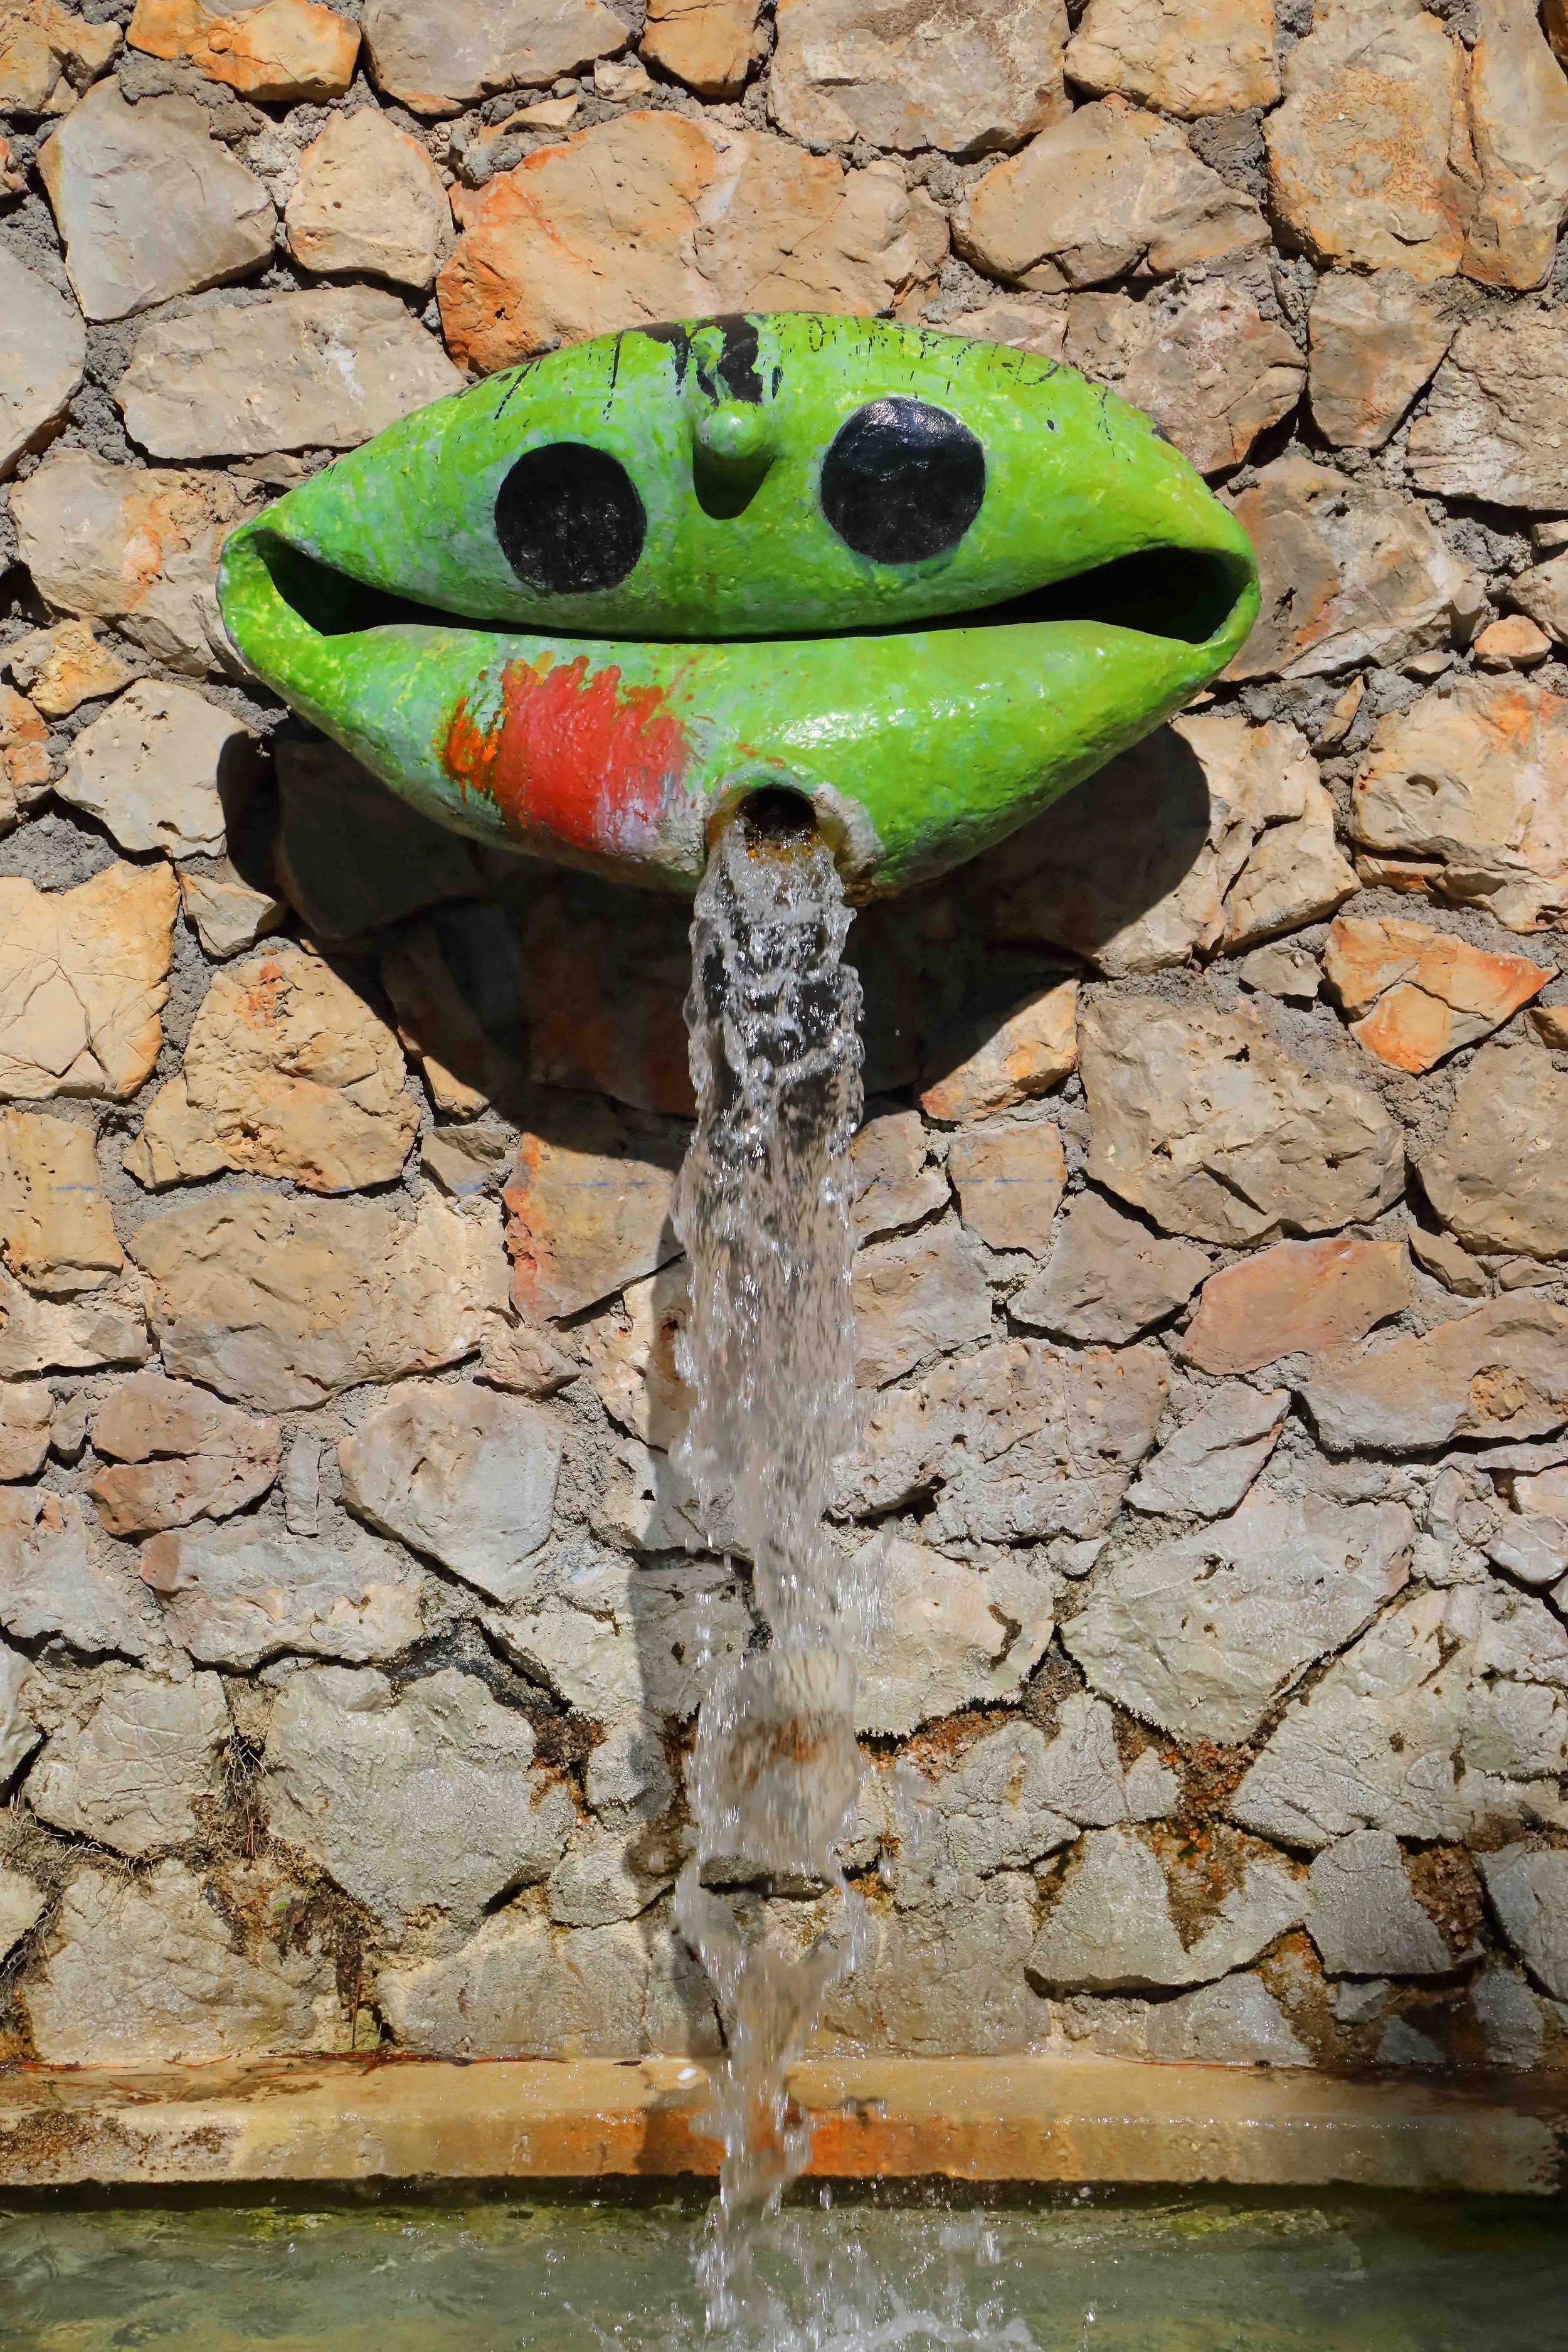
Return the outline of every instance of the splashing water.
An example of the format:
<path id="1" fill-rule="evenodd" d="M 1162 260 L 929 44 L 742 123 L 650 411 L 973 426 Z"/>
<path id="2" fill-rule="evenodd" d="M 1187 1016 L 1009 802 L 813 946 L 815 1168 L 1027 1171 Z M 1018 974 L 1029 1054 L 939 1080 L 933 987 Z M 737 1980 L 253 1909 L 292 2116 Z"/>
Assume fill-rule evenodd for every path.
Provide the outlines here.
<path id="1" fill-rule="evenodd" d="M 862 1769 L 854 1734 L 855 1635 L 850 1598 L 823 1520 L 832 1470 L 855 1440 L 850 1144 L 861 1110 L 858 976 L 841 958 L 851 919 L 830 852 L 813 833 L 769 828 L 741 816 L 721 836 L 697 895 L 687 1013 L 699 1121 L 681 1176 L 676 1222 L 691 1265 L 691 1311 L 680 1364 L 696 1401 L 679 1461 L 712 1529 L 722 1507 L 753 1562 L 754 1595 L 770 1643 L 720 1671 L 700 1712 L 692 1781 L 698 1845 L 677 1886 L 677 1920 L 701 1955 L 725 2017 L 728 2052 L 711 2118 L 724 2144 L 719 2207 L 702 2269 L 710 2330 L 746 2317 L 754 2216 L 773 2211 L 809 2155 L 809 2127 L 791 2116 L 784 2084 L 835 1979 L 856 1963 L 864 1920 L 835 1852 L 858 1796 Z M 797 1956 L 776 1948 L 715 1886 L 837 1887 L 847 1909 L 848 1933 Z"/>

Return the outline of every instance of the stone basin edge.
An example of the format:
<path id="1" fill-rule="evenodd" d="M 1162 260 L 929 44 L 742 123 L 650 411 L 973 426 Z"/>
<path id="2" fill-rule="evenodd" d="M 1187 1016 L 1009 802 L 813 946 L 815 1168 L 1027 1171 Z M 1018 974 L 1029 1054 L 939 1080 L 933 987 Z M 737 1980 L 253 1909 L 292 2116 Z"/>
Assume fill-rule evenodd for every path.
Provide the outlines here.
<path id="1" fill-rule="evenodd" d="M 1431 2081 L 1049 2055 L 1006 2058 L 874 2058 L 807 2061 L 792 2076 L 795 2101 L 819 2115 L 809 2173 L 843 2180 L 942 2179 L 1001 2183 L 1331 2187 L 1556 2197 L 1568 2193 L 1568 2077 L 1475 2072 Z M 0 2187 L 15 2189 L 317 2182 L 670 2178 L 715 2174 L 719 2149 L 700 2127 L 707 2070 L 686 2058 L 458 2061 L 310 2056 L 138 2068 L 16 2066 L 0 2071 Z"/>

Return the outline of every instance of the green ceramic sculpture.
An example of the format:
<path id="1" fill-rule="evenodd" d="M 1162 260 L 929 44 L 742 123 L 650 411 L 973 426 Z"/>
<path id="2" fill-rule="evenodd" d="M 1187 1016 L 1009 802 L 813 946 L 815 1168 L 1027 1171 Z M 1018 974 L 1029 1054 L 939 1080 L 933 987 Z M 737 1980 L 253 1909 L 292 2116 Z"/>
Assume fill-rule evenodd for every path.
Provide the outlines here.
<path id="1" fill-rule="evenodd" d="M 1058 364 L 1006 347 L 874 320 L 781 313 L 643 328 L 555 352 L 416 413 L 310 478 L 229 538 L 218 587 L 227 630 L 251 670 L 423 812 L 472 836 L 658 886 L 693 888 L 715 824 L 759 787 L 782 787 L 809 798 L 854 897 L 881 895 L 944 870 L 1006 835 L 1188 700 L 1239 648 L 1258 611 L 1257 571 L 1246 535 L 1148 418 Z"/>

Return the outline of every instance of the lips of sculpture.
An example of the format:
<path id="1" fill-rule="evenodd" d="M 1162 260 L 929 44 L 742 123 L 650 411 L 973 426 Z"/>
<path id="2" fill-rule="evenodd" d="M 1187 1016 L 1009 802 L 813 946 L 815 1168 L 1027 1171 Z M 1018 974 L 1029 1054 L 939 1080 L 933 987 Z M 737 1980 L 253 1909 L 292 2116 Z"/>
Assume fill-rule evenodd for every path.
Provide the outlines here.
<path id="1" fill-rule="evenodd" d="M 1257 611 L 1256 570 L 1245 534 L 1144 417 L 1066 371 L 1005 349 L 868 321 L 777 316 L 646 330 L 563 351 L 413 416 L 301 486 L 228 541 L 219 597 L 233 640 L 250 667 L 398 791 L 456 828 L 658 886 L 693 887 L 715 819 L 757 784 L 784 783 L 810 797 L 856 895 L 885 891 L 948 867 L 1022 823 L 1186 700 L 1238 649 Z"/>
<path id="2" fill-rule="evenodd" d="M 257 541 L 231 541 L 226 608 L 247 613 L 246 639 L 289 701 L 426 814 L 469 835 L 658 886 L 690 890 L 704 867 L 710 828 L 729 805 L 761 784 L 784 784 L 812 799 L 854 896 L 879 895 L 950 868 L 1016 827 L 1184 702 L 1218 665 L 1215 647 L 1074 618 L 857 636 L 700 645 L 610 643 L 396 622 L 343 635 L 311 631 L 274 590 Z"/>

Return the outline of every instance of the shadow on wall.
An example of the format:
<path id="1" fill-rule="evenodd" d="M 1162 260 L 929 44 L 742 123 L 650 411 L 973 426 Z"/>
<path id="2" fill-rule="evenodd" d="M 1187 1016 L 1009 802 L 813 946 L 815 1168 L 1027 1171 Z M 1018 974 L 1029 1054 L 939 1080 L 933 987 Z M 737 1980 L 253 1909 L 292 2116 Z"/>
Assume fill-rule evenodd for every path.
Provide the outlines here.
<path id="1" fill-rule="evenodd" d="M 489 851 L 417 815 L 339 750 L 289 721 L 276 737 L 276 788 L 258 790 L 229 830 L 234 861 L 255 887 L 278 887 L 315 944 L 363 973 L 374 968 L 414 1052 L 489 1099 L 511 1121 L 551 1115 L 533 1089 L 580 1089 L 666 1118 L 692 1116 L 682 1005 L 689 976 L 688 902 L 609 885 L 525 856 Z M 858 912 L 848 946 L 864 987 L 867 1096 L 934 1085 L 971 1049 L 964 1033 L 994 1027 L 996 1015 L 1100 952 L 1174 891 L 1202 855 L 1212 817 L 1205 771 L 1190 746 L 1167 727 L 952 877 Z M 465 1116 L 459 1087 L 433 1087 L 438 1116 Z"/>
<path id="2" fill-rule="evenodd" d="M 336 748 L 288 721 L 275 739 L 277 773 L 228 810 L 233 860 L 247 881 L 288 899 L 302 929 L 382 1015 L 392 1014 L 423 1070 L 440 1129 L 452 1133 L 488 1111 L 520 1137 L 506 1202 L 516 1307 L 559 1350 L 557 1387 L 572 1385 L 578 1360 L 610 1414 L 588 1526 L 556 1547 L 561 1577 L 624 1580 L 616 1555 L 640 1562 L 613 1604 L 648 1711 L 631 1735 L 657 1755 L 677 1685 L 689 1717 L 698 1680 L 686 1654 L 705 1612 L 728 1644 L 746 1639 L 745 1589 L 703 1545 L 693 1502 L 671 1459 L 687 1402 L 675 1365 L 675 1339 L 685 1306 L 684 1265 L 672 1222 L 673 1190 L 693 1111 L 682 1004 L 689 976 L 689 905 L 478 847 L 413 813 Z M 865 985 L 866 1093 L 881 1109 L 939 1084 L 1014 1010 L 1068 975 L 1177 887 L 1208 839 L 1210 801 L 1202 768 L 1184 742 L 1167 729 L 963 873 L 857 915 L 848 950 Z M 695 1974 L 668 1986 L 695 2050 L 712 2036 L 705 1987 Z M 632 1836 L 627 1860 L 653 1874 L 672 1827 L 667 1811 Z M 646 1909 L 638 1921 L 653 1963 L 668 1947 L 663 1921 Z"/>

